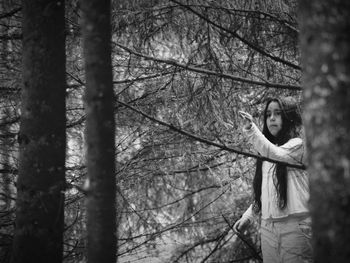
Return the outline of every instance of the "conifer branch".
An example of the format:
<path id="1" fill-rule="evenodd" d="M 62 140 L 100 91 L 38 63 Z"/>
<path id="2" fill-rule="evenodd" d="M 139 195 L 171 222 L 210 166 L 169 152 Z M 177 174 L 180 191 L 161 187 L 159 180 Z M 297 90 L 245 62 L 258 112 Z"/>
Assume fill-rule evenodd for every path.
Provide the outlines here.
<path id="1" fill-rule="evenodd" d="M 227 145 L 220 144 L 198 136 L 193 134 L 173 125 L 160 120 L 149 115 L 140 110 L 139 110 L 132 106 L 128 104 L 121 101 L 117 100 L 118 103 L 139 114 L 145 117 L 150 120 L 168 128 L 176 132 L 192 139 L 196 141 L 198 141 L 208 145 L 214 146 L 221 149 L 226 151 L 235 153 L 249 157 L 251 157 L 265 161 L 268 161 L 274 163 L 278 163 L 283 164 L 289 167 L 305 170 L 306 169 L 305 165 L 301 164 L 300 165 L 277 161 L 272 159 L 255 154 L 249 152 L 245 152 L 237 149 L 226 146 Z"/>
<path id="2" fill-rule="evenodd" d="M 239 82 L 270 88 L 284 89 L 291 90 L 302 90 L 302 87 L 298 85 L 294 85 L 274 83 L 267 81 L 258 81 L 246 78 L 238 77 L 231 74 L 223 73 L 201 68 L 180 63 L 174 60 L 170 59 L 166 59 L 158 58 L 150 56 L 140 53 L 125 46 L 117 43 L 115 43 L 117 46 L 134 55 L 144 58 L 144 59 L 175 66 L 181 68 L 191 71 L 199 73 L 223 78 L 228 79 Z"/>

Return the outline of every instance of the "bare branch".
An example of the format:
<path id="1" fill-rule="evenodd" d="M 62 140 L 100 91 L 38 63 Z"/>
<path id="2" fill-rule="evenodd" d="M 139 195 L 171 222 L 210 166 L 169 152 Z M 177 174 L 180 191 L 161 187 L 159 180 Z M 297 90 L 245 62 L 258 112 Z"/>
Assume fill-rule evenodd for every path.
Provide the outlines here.
<path id="1" fill-rule="evenodd" d="M 22 9 L 23 8 L 19 7 L 17 8 L 16 8 L 6 13 L 1 13 L 0 15 L 0 19 L 1 19 L 12 16 L 14 15 Z"/>

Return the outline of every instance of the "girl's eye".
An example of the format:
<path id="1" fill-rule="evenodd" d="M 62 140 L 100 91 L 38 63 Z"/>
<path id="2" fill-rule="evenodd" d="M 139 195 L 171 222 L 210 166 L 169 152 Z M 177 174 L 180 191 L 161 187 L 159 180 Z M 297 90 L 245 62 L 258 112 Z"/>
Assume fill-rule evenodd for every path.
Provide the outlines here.
<path id="1" fill-rule="evenodd" d="M 273 112 L 273 115 L 276 116 L 281 116 L 281 111 L 275 111 L 277 112 Z M 267 112 L 266 115 L 267 118 L 270 118 L 272 115 L 272 113 L 271 112 Z"/>

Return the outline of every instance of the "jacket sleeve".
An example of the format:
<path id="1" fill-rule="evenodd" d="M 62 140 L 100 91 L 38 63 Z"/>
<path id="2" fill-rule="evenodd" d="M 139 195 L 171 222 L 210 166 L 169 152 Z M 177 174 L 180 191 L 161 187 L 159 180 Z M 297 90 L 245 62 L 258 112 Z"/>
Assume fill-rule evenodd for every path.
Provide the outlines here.
<path id="1" fill-rule="evenodd" d="M 253 206 L 252 203 L 244 213 L 243 212 L 242 218 L 246 218 L 250 220 L 252 222 L 255 218 L 256 215 L 255 214 L 253 210 Z"/>
<path id="2" fill-rule="evenodd" d="M 243 131 L 248 139 L 248 141 L 252 144 L 254 149 L 262 156 L 274 160 L 287 163 L 293 164 L 297 164 L 299 165 L 304 163 L 304 147 L 303 142 L 301 138 L 293 138 L 283 145 L 277 146 L 270 142 L 262 133 L 256 125 L 253 122 L 250 129 L 244 129 Z"/>

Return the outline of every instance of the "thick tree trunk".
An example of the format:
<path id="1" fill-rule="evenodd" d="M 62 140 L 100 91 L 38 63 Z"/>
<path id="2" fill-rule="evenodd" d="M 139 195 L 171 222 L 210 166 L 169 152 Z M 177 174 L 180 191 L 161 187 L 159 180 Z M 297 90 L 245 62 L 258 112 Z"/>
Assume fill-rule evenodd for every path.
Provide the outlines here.
<path id="1" fill-rule="evenodd" d="M 328 0 L 324 1 L 311 0 L 309 1 L 300 1 L 300 12 L 302 61 L 304 74 L 303 81 L 305 105 L 304 113 L 308 153 L 308 168 L 311 178 L 311 199 L 310 203 L 313 221 L 313 239 L 315 251 L 316 262 L 348 262 L 350 257 L 350 149 L 350 55 L 350 1 L 342 1 Z"/>
<path id="2" fill-rule="evenodd" d="M 87 200 L 88 262 L 116 262 L 116 201 L 115 158 L 115 133 L 114 110 L 113 103 L 114 99 L 112 79 L 111 54 L 111 50 L 110 1 L 90 0 L 92 1 L 82 1 L 83 19 L 83 37 L 86 78 L 86 95 L 85 93 L 87 118 L 86 131 L 87 153 L 87 163 L 89 186 Z"/>
<path id="3" fill-rule="evenodd" d="M 64 217 L 65 155 L 66 136 L 65 131 L 65 92 L 66 88 L 65 75 L 65 45 L 64 2 L 55 0 L 47 1 L 32 0 L 22 2 L 23 22 L 22 26 L 23 34 L 23 77 L 21 119 L 19 139 L 20 148 L 19 167 L 19 173 L 17 183 L 17 196 L 16 225 L 12 256 L 12 262 L 62 262 Z"/>

